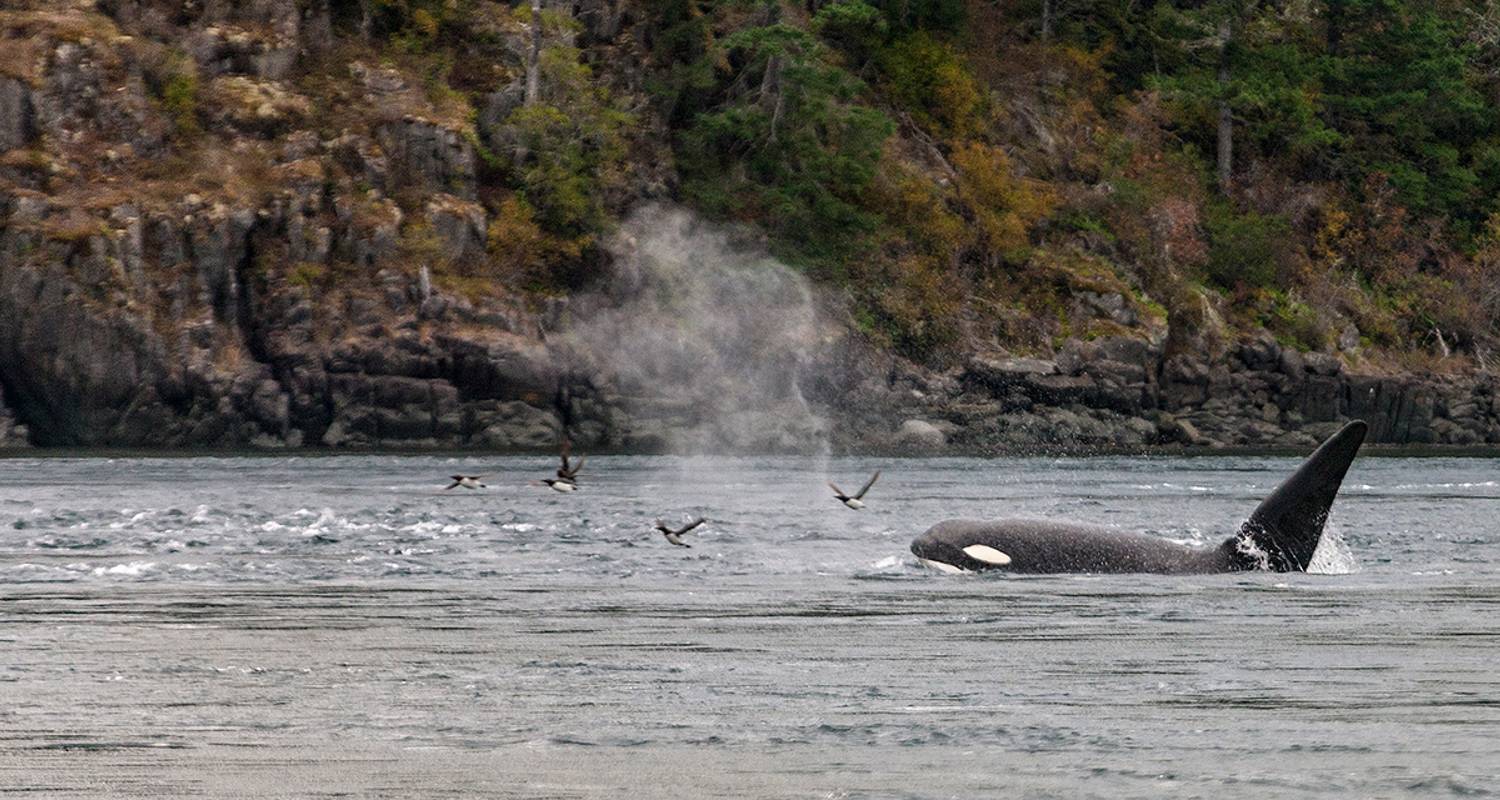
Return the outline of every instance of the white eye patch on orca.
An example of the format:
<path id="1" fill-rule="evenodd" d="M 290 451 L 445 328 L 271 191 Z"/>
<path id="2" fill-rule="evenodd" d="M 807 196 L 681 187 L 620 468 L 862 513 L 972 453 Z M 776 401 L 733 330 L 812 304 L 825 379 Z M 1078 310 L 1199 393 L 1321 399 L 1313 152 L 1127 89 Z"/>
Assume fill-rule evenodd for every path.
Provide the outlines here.
<path id="1" fill-rule="evenodd" d="M 1012 560 L 1010 556 L 994 548 L 980 544 L 976 544 L 961 548 L 965 554 L 974 559 L 991 565 L 1002 566 L 1010 564 Z"/>

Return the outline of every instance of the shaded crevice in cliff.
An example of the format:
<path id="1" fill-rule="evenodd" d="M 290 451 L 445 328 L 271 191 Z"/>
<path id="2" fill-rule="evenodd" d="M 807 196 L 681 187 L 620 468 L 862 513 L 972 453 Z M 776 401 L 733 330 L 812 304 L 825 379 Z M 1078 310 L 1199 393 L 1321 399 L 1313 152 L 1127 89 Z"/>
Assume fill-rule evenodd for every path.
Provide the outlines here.
<path id="1" fill-rule="evenodd" d="M 35 397 L 21 390 L 23 385 L 15 383 L 5 364 L 14 362 L 0 355 L 0 448 L 19 447 L 31 444 L 39 446 L 64 446 L 70 443 L 56 434 L 56 429 L 48 425 L 45 406 Z"/>

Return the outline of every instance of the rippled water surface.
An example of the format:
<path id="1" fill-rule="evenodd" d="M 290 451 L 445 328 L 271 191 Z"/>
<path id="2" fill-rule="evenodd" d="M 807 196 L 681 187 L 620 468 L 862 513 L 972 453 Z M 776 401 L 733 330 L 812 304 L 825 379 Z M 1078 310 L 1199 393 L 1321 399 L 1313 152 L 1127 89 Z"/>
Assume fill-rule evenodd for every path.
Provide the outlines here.
<path id="1" fill-rule="evenodd" d="M 582 492 L 565 496 L 526 483 L 554 466 L 547 458 L 350 457 L 0 459 L 0 788 L 40 797 L 1100 797 L 1440 797 L 1500 793 L 1500 470 L 1493 459 L 1362 458 L 1352 469 L 1331 523 L 1342 545 L 1320 553 L 1326 574 L 1011 577 L 938 575 L 916 565 L 907 543 L 944 517 L 1042 516 L 1092 521 L 1204 545 L 1220 542 L 1297 461 L 1274 457 L 862 460 L 603 457 L 588 460 Z M 837 505 L 823 481 L 855 489 L 875 467 L 886 470 L 862 513 Z M 653 519 L 710 518 L 680 549 L 650 531 Z M 490 489 L 441 491 L 446 474 L 488 471 Z"/>

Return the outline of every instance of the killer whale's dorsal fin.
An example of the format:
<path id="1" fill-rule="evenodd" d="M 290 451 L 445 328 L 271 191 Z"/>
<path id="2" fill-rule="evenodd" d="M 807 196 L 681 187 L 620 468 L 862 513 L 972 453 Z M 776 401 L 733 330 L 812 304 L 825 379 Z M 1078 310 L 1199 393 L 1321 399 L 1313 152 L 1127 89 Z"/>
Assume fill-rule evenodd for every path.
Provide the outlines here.
<path id="1" fill-rule="evenodd" d="M 1319 543 L 1328 515 L 1348 468 L 1360 449 L 1368 429 L 1366 422 L 1356 420 L 1350 422 L 1328 439 L 1287 479 L 1261 502 L 1243 525 L 1235 541 L 1243 546 L 1247 538 L 1253 546 L 1258 563 L 1263 553 L 1264 562 L 1253 565 L 1277 571 L 1305 571 Z"/>

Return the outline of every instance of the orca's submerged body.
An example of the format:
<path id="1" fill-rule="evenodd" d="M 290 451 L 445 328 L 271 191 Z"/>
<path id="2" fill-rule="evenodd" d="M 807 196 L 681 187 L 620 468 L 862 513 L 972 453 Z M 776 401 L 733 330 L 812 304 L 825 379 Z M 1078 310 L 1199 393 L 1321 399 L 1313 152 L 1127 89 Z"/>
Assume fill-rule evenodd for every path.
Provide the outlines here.
<path id="1" fill-rule="evenodd" d="M 993 521 L 951 520 L 938 523 L 911 543 L 911 551 L 929 565 L 948 571 L 1000 570 L 1018 573 L 1110 572 L 1207 573 L 1249 570 L 1305 571 L 1319 543 L 1330 508 L 1368 429 L 1363 421 L 1353 421 L 1323 443 L 1298 470 L 1260 504 L 1236 534 L 1217 547 L 1203 548 L 1181 545 L 1152 536 L 1078 524 L 1026 519 Z"/>

